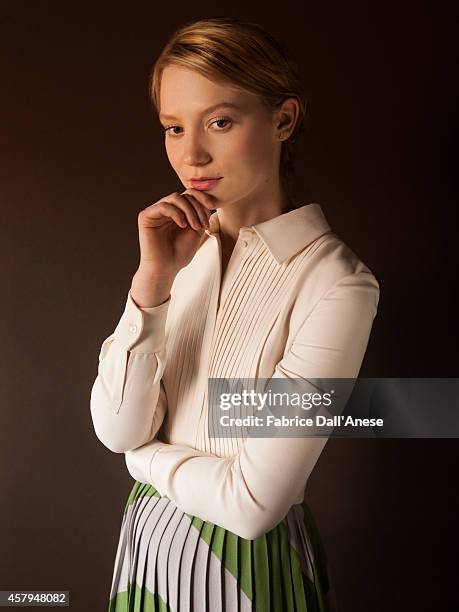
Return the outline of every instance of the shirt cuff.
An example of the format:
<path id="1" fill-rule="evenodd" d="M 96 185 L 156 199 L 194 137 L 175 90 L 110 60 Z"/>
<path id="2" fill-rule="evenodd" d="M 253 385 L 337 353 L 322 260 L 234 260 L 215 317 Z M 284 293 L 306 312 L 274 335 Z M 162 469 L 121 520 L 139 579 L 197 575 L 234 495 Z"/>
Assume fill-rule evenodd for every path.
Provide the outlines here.
<path id="1" fill-rule="evenodd" d="M 125 461 L 128 471 L 134 479 L 140 482 L 148 482 L 149 484 L 153 484 L 151 477 L 151 470 L 150 466 L 154 456 L 159 449 L 162 443 L 157 440 L 153 440 L 153 441 L 132 450 L 125 451 Z"/>
<path id="2" fill-rule="evenodd" d="M 154 442 L 154 450 L 149 463 L 149 471 L 150 481 L 159 493 L 163 496 L 167 496 L 167 479 L 168 475 L 166 471 L 162 470 L 161 467 L 157 468 L 158 455 L 164 450 L 171 449 L 171 444 L 165 443 L 156 439 Z"/>
<path id="3" fill-rule="evenodd" d="M 167 314 L 171 299 L 171 294 L 166 301 L 157 306 L 145 308 L 141 308 L 135 303 L 129 289 L 124 312 L 114 332 L 115 338 L 125 349 L 134 353 L 156 353 L 164 349 L 165 345 L 165 327 Z"/>

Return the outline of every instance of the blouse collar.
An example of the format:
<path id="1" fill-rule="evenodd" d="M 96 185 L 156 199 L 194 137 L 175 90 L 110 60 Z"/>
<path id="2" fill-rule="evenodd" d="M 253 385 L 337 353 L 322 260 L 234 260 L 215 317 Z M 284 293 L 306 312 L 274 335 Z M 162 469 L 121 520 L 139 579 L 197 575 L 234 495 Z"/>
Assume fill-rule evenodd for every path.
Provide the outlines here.
<path id="1" fill-rule="evenodd" d="M 250 232 L 255 231 L 268 248 L 275 259 L 280 264 L 302 250 L 322 235 L 331 230 L 320 205 L 316 203 L 310 203 L 268 220 L 249 226 L 240 227 L 240 232 Z M 209 230 L 205 230 L 209 236 L 219 232 L 218 210 L 209 217 Z"/>

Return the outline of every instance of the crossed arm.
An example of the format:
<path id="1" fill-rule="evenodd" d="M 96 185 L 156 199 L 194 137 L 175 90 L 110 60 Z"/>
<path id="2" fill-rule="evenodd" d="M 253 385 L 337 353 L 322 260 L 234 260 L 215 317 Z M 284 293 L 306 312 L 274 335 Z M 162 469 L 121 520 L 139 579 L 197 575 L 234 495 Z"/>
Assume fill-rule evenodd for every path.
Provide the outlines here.
<path id="1" fill-rule="evenodd" d="M 168 444 L 154 439 L 139 447 L 125 452 L 126 465 L 133 478 L 151 484 L 183 511 L 227 529 L 246 539 L 254 539 L 267 532 L 279 523 L 304 490 L 307 481 L 327 441 L 326 437 L 279 438 L 258 438 L 248 437 L 237 455 L 230 458 L 221 458 L 184 445 Z M 333 285 L 302 324 L 292 344 L 276 367 L 272 378 L 300 378 L 306 381 L 318 378 L 357 378 L 367 346 L 379 299 L 379 286 L 373 275 L 363 272 L 346 276 Z"/>

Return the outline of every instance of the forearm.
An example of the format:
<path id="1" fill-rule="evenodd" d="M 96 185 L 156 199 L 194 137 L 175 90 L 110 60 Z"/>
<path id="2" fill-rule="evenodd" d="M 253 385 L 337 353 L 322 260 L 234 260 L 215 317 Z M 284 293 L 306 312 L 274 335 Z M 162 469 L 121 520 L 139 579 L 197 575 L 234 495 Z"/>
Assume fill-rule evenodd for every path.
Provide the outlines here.
<path id="1" fill-rule="evenodd" d="M 183 511 L 206 521 L 211 522 L 231 531 L 246 539 L 256 537 L 257 525 L 265 510 L 252 496 L 242 475 L 238 457 L 228 458 L 219 458 L 212 454 L 199 451 L 185 445 L 167 444 L 157 440 L 153 440 L 142 447 L 125 453 L 126 464 L 133 479 L 152 484 L 161 494 L 166 496 Z"/>
<path id="2" fill-rule="evenodd" d="M 273 445 L 266 440 L 251 438 L 238 456 L 230 458 L 220 458 L 183 445 L 169 444 L 154 440 L 140 448 L 126 453 L 126 464 L 132 477 L 138 481 L 152 484 L 161 494 L 166 496 L 183 511 L 220 526 L 246 539 L 254 539 L 274 528 L 284 517 L 288 510 L 303 493 L 308 478 L 327 440 L 322 438 L 277 439 Z M 288 455 L 294 468 L 286 479 L 282 468 Z M 267 449 L 272 459 L 267 462 Z"/>
<path id="3" fill-rule="evenodd" d="M 174 279 L 168 276 L 151 275 L 141 264 L 132 279 L 130 292 L 131 296 L 136 304 L 141 308 L 149 308 L 159 306 L 168 300 Z"/>
<path id="4" fill-rule="evenodd" d="M 166 398 L 161 382 L 165 364 L 165 323 L 170 300 L 156 307 L 140 309 L 128 294 L 125 310 L 113 334 L 106 339 L 102 345 L 99 357 L 98 374 L 91 391 L 90 408 L 95 432 L 100 441 L 111 450 L 118 453 L 141 446 L 153 438 L 162 423 L 166 410 Z"/>

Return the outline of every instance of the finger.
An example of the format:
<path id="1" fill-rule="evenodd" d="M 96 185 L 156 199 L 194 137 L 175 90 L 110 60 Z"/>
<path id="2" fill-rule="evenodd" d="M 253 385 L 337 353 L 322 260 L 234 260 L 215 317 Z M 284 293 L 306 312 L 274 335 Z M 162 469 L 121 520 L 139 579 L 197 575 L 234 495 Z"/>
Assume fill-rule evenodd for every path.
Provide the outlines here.
<path id="1" fill-rule="evenodd" d="M 194 207 L 199 217 L 201 225 L 206 228 L 210 227 L 209 226 L 209 218 L 212 212 L 206 208 L 191 194 L 185 192 L 180 195 L 187 198 L 187 199 Z"/>
<path id="2" fill-rule="evenodd" d="M 204 191 L 198 190 L 194 188 L 190 188 L 181 193 L 193 195 L 207 210 L 215 210 L 215 198 L 208 193 Z"/>
<path id="3" fill-rule="evenodd" d="M 203 229 L 200 219 L 195 207 L 189 199 L 176 192 L 168 196 L 168 201 L 174 204 L 184 212 L 191 227 L 196 230 L 200 230 Z"/>
<path id="4" fill-rule="evenodd" d="M 167 202 L 162 202 L 163 206 L 163 210 L 165 211 L 166 215 L 173 219 L 177 224 L 183 228 L 189 227 L 186 215 L 182 211 L 172 204 Z"/>
<path id="5" fill-rule="evenodd" d="M 188 227 L 188 223 L 186 215 L 176 206 L 163 200 L 147 207 L 140 213 L 138 217 L 145 216 L 149 219 L 156 220 L 160 220 L 161 217 L 165 217 L 169 218 L 182 228 Z"/>

